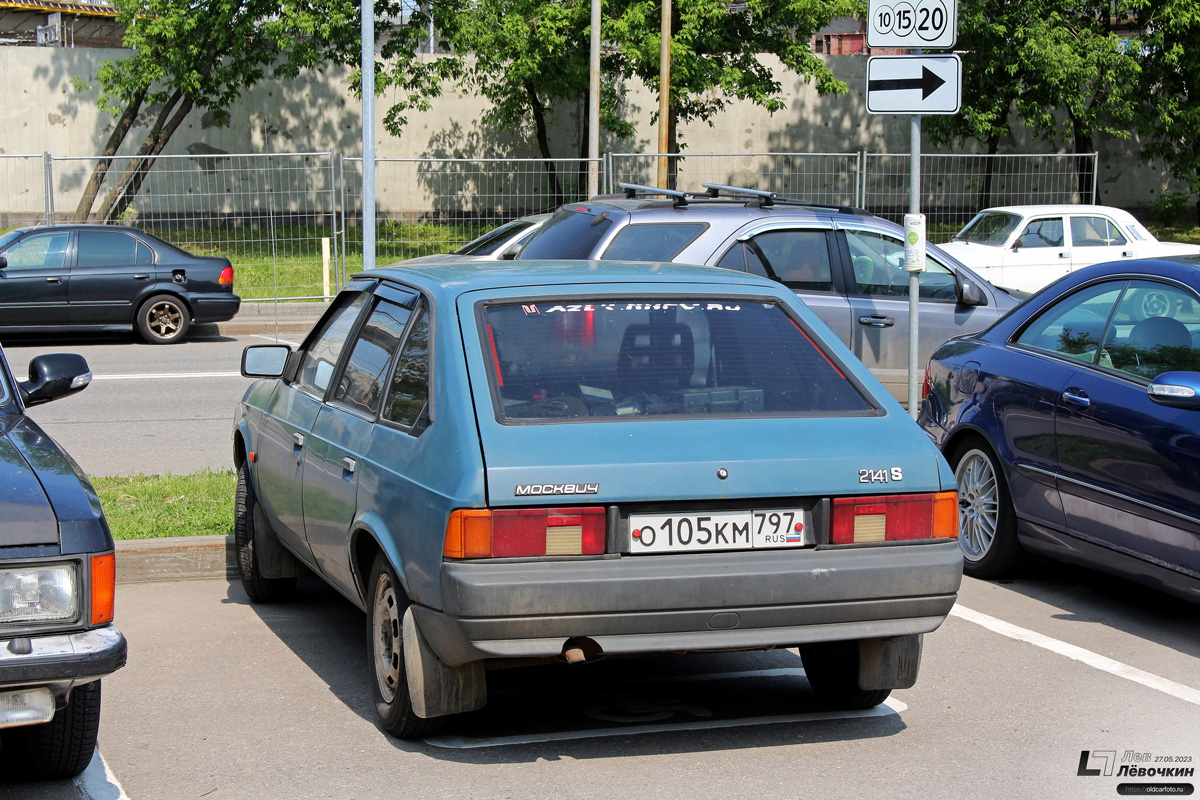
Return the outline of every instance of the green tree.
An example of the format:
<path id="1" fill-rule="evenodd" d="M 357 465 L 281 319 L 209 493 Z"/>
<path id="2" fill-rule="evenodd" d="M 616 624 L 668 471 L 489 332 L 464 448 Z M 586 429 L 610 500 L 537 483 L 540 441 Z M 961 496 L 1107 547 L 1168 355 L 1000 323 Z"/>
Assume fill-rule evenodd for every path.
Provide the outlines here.
<path id="1" fill-rule="evenodd" d="M 678 124 L 699 121 L 710 122 L 734 100 L 749 100 L 773 113 L 786 107 L 782 86 L 772 70 L 760 57 L 765 54 L 775 55 L 786 69 L 814 83 L 818 93 L 845 94 L 847 86 L 835 78 L 825 62 L 812 52 L 811 36 L 835 17 L 865 15 L 865 4 L 854 0 L 749 0 L 743 5 L 733 5 L 727 0 L 674 0 L 672 7 L 668 137 L 669 152 L 679 153 Z M 659 87 L 662 3 L 658 0 L 612 0 L 605 7 L 604 39 L 617 49 L 617 68 L 623 77 L 636 76 L 657 92 Z M 651 121 L 657 122 L 657 109 Z"/>
<path id="2" fill-rule="evenodd" d="M 358 51 L 358 0 L 215 0 L 199 4 L 190 0 L 118 0 L 119 20 L 126 28 L 124 45 L 132 50 L 130 57 L 105 63 L 97 75 L 102 90 L 100 107 L 117 119 L 75 212 L 75 220 L 117 220 L 133 200 L 155 160 L 193 107 L 209 110 L 219 125 L 228 121 L 228 107 L 247 89 L 265 77 L 292 78 L 302 70 L 333 62 L 353 63 Z M 107 171 L 144 110 L 150 113 L 151 125 L 123 173 L 113 181 Z M 91 210 L 107 180 L 108 189 L 98 211 Z M 394 9 L 386 2 L 377 4 L 376 13 L 390 14 Z"/>
<path id="3" fill-rule="evenodd" d="M 1200 195 L 1200 64 L 1195 56 L 1200 49 L 1200 7 L 1192 0 L 1160 0 L 1145 7 L 1142 17 L 1145 31 L 1139 55 L 1142 66 L 1143 110 L 1142 157 L 1161 159 L 1173 177 L 1186 183 L 1191 194 Z M 1197 220 L 1200 221 L 1200 201 L 1197 202 Z"/>

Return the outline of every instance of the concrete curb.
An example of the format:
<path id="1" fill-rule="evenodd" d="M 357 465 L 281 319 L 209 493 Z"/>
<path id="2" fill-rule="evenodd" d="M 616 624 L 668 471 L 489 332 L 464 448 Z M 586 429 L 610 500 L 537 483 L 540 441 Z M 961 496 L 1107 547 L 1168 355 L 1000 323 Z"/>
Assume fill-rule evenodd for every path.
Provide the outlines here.
<path id="1" fill-rule="evenodd" d="M 194 579 L 208 579 L 221 578 L 235 580 L 239 577 L 233 535 L 206 535 L 202 536 L 136 540 L 120 540 L 115 543 L 118 585 Z"/>

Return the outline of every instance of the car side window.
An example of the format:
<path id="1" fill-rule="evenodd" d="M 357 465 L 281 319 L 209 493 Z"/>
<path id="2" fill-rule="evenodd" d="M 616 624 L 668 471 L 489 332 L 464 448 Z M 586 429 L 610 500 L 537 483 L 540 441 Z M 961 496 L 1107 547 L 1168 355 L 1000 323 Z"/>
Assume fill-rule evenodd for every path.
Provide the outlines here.
<path id="1" fill-rule="evenodd" d="M 1180 287 L 1156 282 L 1135 280 L 1129 282 L 1118 304 L 1103 347 L 1104 354 L 1112 368 L 1136 377 L 1148 380 L 1168 371 L 1200 371 L 1200 352 L 1193 348 L 1193 335 L 1200 335 L 1200 304 L 1192 293 Z"/>
<path id="2" fill-rule="evenodd" d="M 752 250 L 744 242 L 737 242 L 721 257 L 716 266 L 737 271 L 749 272 L 759 276 L 768 278 L 772 277 L 762 259 L 756 252 Z"/>
<path id="3" fill-rule="evenodd" d="M 387 370 L 398 347 L 408 320 L 412 311 L 385 301 L 379 303 L 363 326 L 352 347 L 351 352 L 333 395 L 333 401 L 372 416 L 378 411 L 384 392 L 384 386 Z"/>
<path id="4" fill-rule="evenodd" d="M 114 231 L 78 231 L 78 252 L 76 263 L 82 267 L 132 266 L 137 263 L 137 240 L 126 234 Z"/>
<path id="5" fill-rule="evenodd" d="M 1105 331 L 1115 305 L 1124 287 L 1125 281 L 1110 281 L 1084 288 L 1057 302 L 1031 321 L 1015 340 L 1019 344 L 1106 367 L 1112 367 L 1110 355 L 1099 346 L 1105 339 Z"/>
<path id="6" fill-rule="evenodd" d="M 1063 247 L 1064 228 L 1062 218 L 1056 217 L 1035 220 L 1029 223 L 1022 232 L 1016 243 L 1021 248 L 1032 248 Z"/>
<path id="7" fill-rule="evenodd" d="M 325 324 L 308 349 L 304 351 L 295 383 L 299 387 L 319 396 L 324 395 L 351 330 L 369 296 L 365 291 L 343 294 L 337 302 L 341 305 L 326 319 Z"/>
<path id="8" fill-rule="evenodd" d="M 1120 232 L 1115 224 L 1106 218 L 1095 216 L 1077 216 L 1070 219 L 1072 242 L 1073 246 L 1080 247 L 1105 246 L 1118 246 L 1126 244 L 1127 240 Z"/>
<path id="9" fill-rule="evenodd" d="M 857 292 L 862 295 L 875 296 L 909 297 L 909 274 L 904 268 L 904 245 L 900 239 L 871 231 L 846 230 L 845 234 L 850 253 Z M 925 272 L 919 274 L 919 295 L 920 299 L 954 301 L 957 297 L 955 272 L 928 256 Z"/>
<path id="10" fill-rule="evenodd" d="M 155 262 L 154 252 L 145 243 L 138 241 L 137 246 L 136 263 L 139 265 L 153 265 Z"/>
<path id="11" fill-rule="evenodd" d="M 382 415 L 386 419 L 409 428 L 416 424 L 428 400 L 430 368 L 429 361 L 429 327 L 427 314 L 423 308 L 414 321 L 398 360 Z"/>
<path id="12" fill-rule="evenodd" d="M 64 267 L 69 234 L 63 233 L 38 234 L 28 237 L 9 248 L 4 254 L 10 269 L 33 269 L 60 268 Z"/>
<path id="13" fill-rule="evenodd" d="M 763 264 L 768 275 L 794 290 L 819 291 L 833 291 L 832 270 L 828 236 L 824 229 L 811 230 L 776 230 L 765 232 L 753 237 L 747 244 L 750 253 L 746 259 L 749 266 L 757 259 Z M 752 266 L 748 271 L 757 272 Z"/>

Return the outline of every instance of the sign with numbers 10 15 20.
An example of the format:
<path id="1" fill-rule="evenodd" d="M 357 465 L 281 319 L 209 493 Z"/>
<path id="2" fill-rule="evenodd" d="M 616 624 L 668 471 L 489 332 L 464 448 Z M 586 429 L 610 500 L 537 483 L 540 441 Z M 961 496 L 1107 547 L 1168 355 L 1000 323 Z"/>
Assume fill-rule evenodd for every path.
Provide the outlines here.
<path id="1" fill-rule="evenodd" d="M 870 0 L 867 37 L 868 46 L 874 48 L 898 48 L 947 49 L 953 47 L 956 41 L 958 8 L 956 0 Z"/>

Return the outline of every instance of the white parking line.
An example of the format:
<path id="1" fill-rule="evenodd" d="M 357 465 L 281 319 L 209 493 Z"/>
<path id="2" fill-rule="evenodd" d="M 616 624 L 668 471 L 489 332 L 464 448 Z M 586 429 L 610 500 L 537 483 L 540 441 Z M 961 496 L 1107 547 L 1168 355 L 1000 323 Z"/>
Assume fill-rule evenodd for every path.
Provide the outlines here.
<path id="1" fill-rule="evenodd" d="M 884 717 L 895 715 L 908 709 L 905 703 L 890 698 L 885 703 L 870 709 L 855 711 L 816 712 L 787 715 L 777 715 L 719 720 L 696 720 L 683 722 L 631 725 L 617 727 L 527 734 L 486 738 L 476 738 L 456 736 L 440 736 L 423 739 L 427 744 L 450 749 L 472 749 L 620 736 L 651 733 L 719 729 L 774 724 L 805 722 L 839 719 Z"/>
<path id="2" fill-rule="evenodd" d="M 241 372 L 191 372 L 187 373 L 151 373 L 104 375 L 93 375 L 93 380 L 150 380 L 196 378 L 208 378 L 241 377 Z"/>
<path id="3" fill-rule="evenodd" d="M 97 748 L 91 761 L 83 773 L 74 779 L 75 785 L 88 800 L 130 800 L 119 782 L 113 774 Z"/>
<path id="4" fill-rule="evenodd" d="M 1100 670 L 1159 691 L 1176 698 L 1200 706 L 1200 690 L 1164 678 L 1084 649 L 961 606 L 956 604 L 951 611 L 951 615 L 974 623 L 1007 637 L 1049 650 Z"/>

